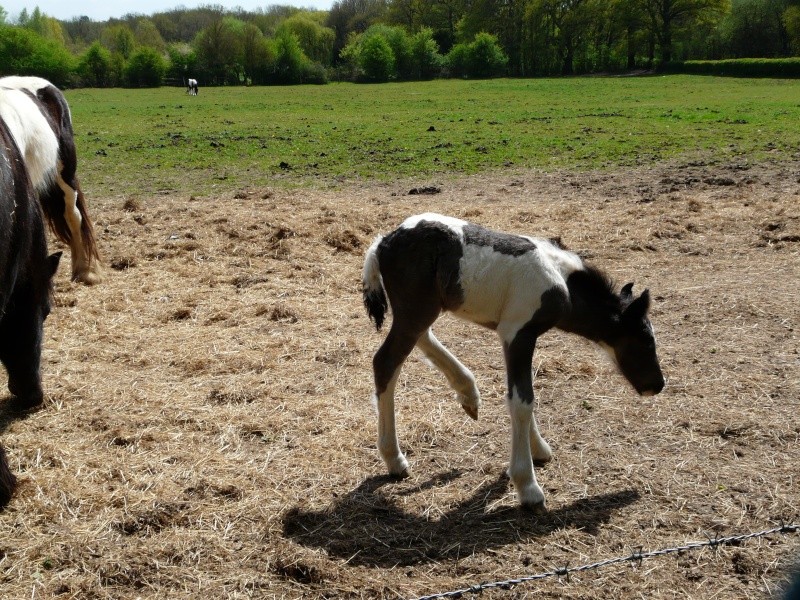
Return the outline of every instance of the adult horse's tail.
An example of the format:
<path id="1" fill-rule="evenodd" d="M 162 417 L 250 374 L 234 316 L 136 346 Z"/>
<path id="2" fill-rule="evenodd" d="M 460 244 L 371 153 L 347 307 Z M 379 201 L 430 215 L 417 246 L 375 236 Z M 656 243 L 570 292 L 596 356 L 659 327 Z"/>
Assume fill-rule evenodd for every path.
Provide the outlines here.
<path id="1" fill-rule="evenodd" d="M 383 286 L 380 271 L 380 266 L 377 253 L 378 246 L 383 238 L 378 236 L 366 252 L 362 276 L 363 290 L 363 300 L 369 316 L 375 323 L 376 329 L 380 330 L 384 320 L 388 307 L 387 300 Z"/>
<path id="2" fill-rule="evenodd" d="M 4 507 L 10 500 L 16 484 L 16 477 L 11 473 L 3 447 L 0 444 L 0 508 Z"/>
<path id="3" fill-rule="evenodd" d="M 85 199 L 76 174 L 77 166 L 77 157 L 70 109 L 62 92 L 52 84 L 39 87 L 36 91 L 36 96 L 46 107 L 55 125 L 54 132 L 57 136 L 61 169 L 56 180 L 51 182 L 46 191 L 40 192 L 40 200 L 49 226 L 58 239 L 69 245 L 73 251 L 73 262 L 76 258 L 75 253 L 83 255 L 86 269 L 92 263 L 100 260 L 94 230 Z M 74 206 L 67 207 L 67 201 Z"/>

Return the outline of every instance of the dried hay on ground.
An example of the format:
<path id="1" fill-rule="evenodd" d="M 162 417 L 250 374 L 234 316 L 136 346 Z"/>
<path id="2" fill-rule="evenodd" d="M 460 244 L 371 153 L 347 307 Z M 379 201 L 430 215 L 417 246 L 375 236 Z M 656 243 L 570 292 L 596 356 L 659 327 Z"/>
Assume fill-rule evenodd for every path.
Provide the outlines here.
<path id="1" fill-rule="evenodd" d="M 522 173 L 436 182 L 440 194 L 407 194 L 417 183 L 323 191 L 245 190 L 218 198 L 93 198 L 93 209 L 107 268 L 105 284 L 91 289 L 71 283 L 64 268 L 58 277 L 55 309 L 46 326 L 44 368 L 46 408 L 23 419 L 4 411 L 1 434 L 22 487 L 0 519 L 0 587 L 4 598 L 256 598 L 413 596 L 627 554 L 634 548 L 654 549 L 708 536 L 760 530 L 800 514 L 798 290 L 800 225 L 800 165 L 711 167 L 701 165 L 606 173 Z M 429 210 L 448 213 L 504 230 L 557 237 L 607 270 L 618 281 L 650 287 L 656 300 L 652 315 L 669 384 L 657 398 L 638 399 L 591 344 L 553 331 L 542 339 L 536 357 L 538 418 L 556 456 L 539 474 L 551 513 L 538 518 L 519 511 L 504 472 L 509 439 L 501 351 L 492 333 L 447 317 L 437 323 L 437 336 L 474 371 L 485 402 L 479 422 L 471 422 L 452 398 L 443 378 L 420 360 L 409 360 L 398 388 L 398 429 L 415 473 L 402 483 L 388 479 L 376 451 L 370 360 L 381 339 L 364 315 L 360 294 L 361 255 L 375 234 L 393 229 L 406 215 Z M 485 594 L 490 597 L 609 598 L 745 598 L 772 592 L 800 543 L 796 537 L 754 539 L 742 545 L 602 569 Z"/>

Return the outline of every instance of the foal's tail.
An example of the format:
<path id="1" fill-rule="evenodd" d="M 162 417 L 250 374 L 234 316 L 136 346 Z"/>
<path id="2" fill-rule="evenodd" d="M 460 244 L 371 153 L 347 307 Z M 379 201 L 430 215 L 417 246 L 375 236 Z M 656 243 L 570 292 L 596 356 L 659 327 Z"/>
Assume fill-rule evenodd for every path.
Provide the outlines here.
<path id="1" fill-rule="evenodd" d="M 383 237 L 378 235 L 366 252 L 364 266 L 362 276 L 364 305 L 370 318 L 375 321 L 376 329 L 380 330 L 384 320 L 388 307 L 387 300 L 383 286 L 380 271 L 380 266 L 377 253 L 377 248 Z"/>
<path id="2" fill-rule="evenodd" d="M 16 482 L 15 476 L 11 473 L 3 447 L 0 444 L 0 509 L 6 505 L 10 501 Z"/>

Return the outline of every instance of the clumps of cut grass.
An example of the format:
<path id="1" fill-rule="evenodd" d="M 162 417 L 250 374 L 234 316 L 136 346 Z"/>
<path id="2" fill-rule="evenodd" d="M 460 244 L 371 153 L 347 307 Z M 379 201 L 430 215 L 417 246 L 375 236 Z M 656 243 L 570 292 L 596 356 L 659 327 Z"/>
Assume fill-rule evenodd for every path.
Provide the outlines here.
<path id="1" fill-rule="evenodd" d="M 129 256 L 120 256 L 112 259 L 110 263 L 111 268 L 117 271 L 124 271 L 137 266 L 136 258 Z"/>
<path id="2" fill-rule="evenodd" d="M 293 309 L 285 304 L 280 303 L 270 307 L 261 307 L 256 310 L 256 316 L 259 317 L 267 316 L 270 320 L 275 322 L 296 323 L 299 321 L 299 317 Z"/>

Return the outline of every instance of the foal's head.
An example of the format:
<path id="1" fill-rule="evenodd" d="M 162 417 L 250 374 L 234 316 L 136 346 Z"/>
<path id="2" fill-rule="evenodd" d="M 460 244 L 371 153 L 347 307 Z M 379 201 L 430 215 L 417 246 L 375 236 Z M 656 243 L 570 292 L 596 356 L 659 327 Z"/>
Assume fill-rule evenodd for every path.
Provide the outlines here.
<path id="1" fill-rule="evenodd" d="M 666 384 L 659 365 L 653 329 L 647 315 L 650 304 L 649 290 L 645 290 L 638 298 L 634 298 L 632 292 L 633 283 L 623 286 L 620 296 L 623 308 L 620 319 L 619 328 L 611 347 L 615 359 L 622 373 L 640 395 L 649 396 L 659 393 Z"/>

